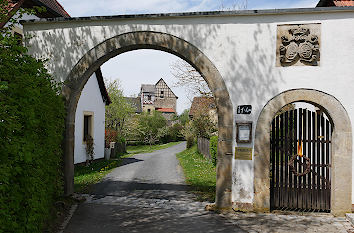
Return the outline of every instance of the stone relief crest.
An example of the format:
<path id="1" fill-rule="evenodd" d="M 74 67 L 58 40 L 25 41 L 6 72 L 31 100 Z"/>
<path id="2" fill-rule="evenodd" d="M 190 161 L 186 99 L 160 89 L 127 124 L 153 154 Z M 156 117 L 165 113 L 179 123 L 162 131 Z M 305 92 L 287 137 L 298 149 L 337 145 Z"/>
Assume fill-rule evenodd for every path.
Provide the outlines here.
<path id="1" fill-rule="evenodd" d="M 319 61 L 320 55 L 319 36 L 311 31 L 310 26 L 306 25 L 288 26 L 287 33 L 281 33 L 284 35 L 280 35 L 279 52 L 278 50 L 280 65 L 283 66 L 290 66 L 296 64 L 300 62 L 303 65 L 308 65 L 317 66 Z"/>

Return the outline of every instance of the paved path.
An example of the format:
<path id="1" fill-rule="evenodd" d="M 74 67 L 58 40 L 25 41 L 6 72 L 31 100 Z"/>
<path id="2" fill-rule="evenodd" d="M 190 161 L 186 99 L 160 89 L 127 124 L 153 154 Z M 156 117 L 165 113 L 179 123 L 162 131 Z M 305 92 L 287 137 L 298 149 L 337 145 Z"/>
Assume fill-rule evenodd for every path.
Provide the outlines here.
<path id="1" fill-rule="evenodd" d="M 148 154 L 139 154 L 124 160 L 123 166 L 117 168 L 107 176 L 103 181 L 96 185 L 93 194 L 87 196 L 87 201 L 79 206 L 65 231 L 67 233 L 73 233 L 140 232 L 181 232 L 185 233 L 200 232 L 206 233 L 211 232 L 339 232 L 351 232 L 351 225 L 343 218 L 334 218 L 327 215 L 319 216 L 303 216 L 268 214 L 244 214 L 240 213 L 226 214 L 218 214 L 204 210 L 206 203 L 197 202 L 193 200 L 193 195 L 188 192 L 188 188 L 185 184 L 182 170 L 179 166 L 175 154 L 185 149 L 185 142 L 175 146 Z"/>

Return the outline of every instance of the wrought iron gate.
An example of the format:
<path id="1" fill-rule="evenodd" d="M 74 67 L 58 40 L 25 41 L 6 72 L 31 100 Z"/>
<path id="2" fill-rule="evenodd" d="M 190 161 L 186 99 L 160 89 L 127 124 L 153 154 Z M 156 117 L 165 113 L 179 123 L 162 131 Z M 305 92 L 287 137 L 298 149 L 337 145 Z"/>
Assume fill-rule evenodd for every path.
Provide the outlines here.
<path id="1" fill-rule="evenodd" d="M 270 178 L 271 182 L 270 187 L 270 200 L 271 210 L 279 209 L 284 210 L 313 211 L 317 211 L 330 212 L 331 180 L 331 138 L 332 126 L 329 120 L 321 114 L 300 108 L 282 113 L 274 118 L 272 123 L 271 138 L 271 145 Z"/>

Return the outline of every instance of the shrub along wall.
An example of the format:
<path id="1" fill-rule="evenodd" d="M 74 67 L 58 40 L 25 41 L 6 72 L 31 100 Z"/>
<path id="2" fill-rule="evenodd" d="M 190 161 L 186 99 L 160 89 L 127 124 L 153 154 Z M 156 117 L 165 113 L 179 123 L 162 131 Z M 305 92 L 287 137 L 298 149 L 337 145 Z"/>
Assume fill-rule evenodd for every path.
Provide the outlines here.
<path id="1" fill-rule="evenodd" d="M 218 136 L 212 136 L 210 139 L 210 153 L 211 159 L 213 164 L 216 165 L 217 161 L 217 148 L 218 140 Z"/>
<path id="2" fill-rule="evenodd" d="M 18 45 L 16 41 L 8 37 L 4 37 L 0 32 L 0 155 L 0 232 L 42 232 L 43 224 L 47 220 L 54 201 L 62 192 L 62 167 L 61 160 L 62 154 L 61 147 L 64 125 L 64 104 L 62 98 L 58 95 L 59 90 L 55 85 L 41 62 L 29 56 L 25 55 L 26 49 Z"/>

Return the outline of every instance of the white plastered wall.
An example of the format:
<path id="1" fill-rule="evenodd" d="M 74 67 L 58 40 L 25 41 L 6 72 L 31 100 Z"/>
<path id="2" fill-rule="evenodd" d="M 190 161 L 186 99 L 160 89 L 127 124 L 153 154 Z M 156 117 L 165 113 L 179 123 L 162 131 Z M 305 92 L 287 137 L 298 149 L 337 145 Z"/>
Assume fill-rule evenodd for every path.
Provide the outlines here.
<path id="1" fill-rule="evenodd" d="M 86 158 L 85 143 L 84 145 L 83 140 L 84 112 L 93 112 L 93 128 L 94 150 L 94 159 L 104 158 L 104 146 L 105 124 L 105 103 L 103 102 L 98 83 L 95 73 L 89 79 L 83 89 L 77 106 L 75 117 L 75 138 L 74 161 L 75 164 L 85 162 Z"/>
<path id="2" fill-rule="evenodd" d="M 50 59 L 49 70 L 59 79 L 64 80 L 78 60 L 90 49 L 107 39 L 117 35 L 133 31 L 152 31 L 168 33 L 183 39 L 194 45 L 206 55 L 214 64 L 224 79 L 228 89 L 234 109 L 235 121 L 252 121 L 254 133 L 258 117 L 262 109 L 271 98 L 286 90 L 300 88 L 307 88 L 319 90 L 332 95 L 339 100 L 347 111 L 352 123 L 353 131 L 354 113 L 354 71 L 353 67 L 354 55 L 354 10 L 345 12 L 338 11 L 309 13 L 300 11 L 297 13 L 259 14 L 224 16 L 209 16 L 150 18 L 140 18 L 99 20 L 94 19 L 86 21 L 42 22 L 37 22 L 25 25 L 25 32 L 35 36 L 29 42 L 31 54 Z M 321 23 L 321 61 L 319 67 L 304 66 L 282 67 L 276 67 L 276 37 L 277 25 L 286 24 L 307 24 L 310 23 Z M 240 161 L 233 160 L 233 180 L 232 197 L 234 202 L 253 203 L 253 161 Z M 236 115 L 237 105 L 251 104 L 253 108 L 251 115 Z M 237 145 L 234 141 L 234 146 L 244 146 L 253 148 L 253 142 L 245 145 Z"/>

